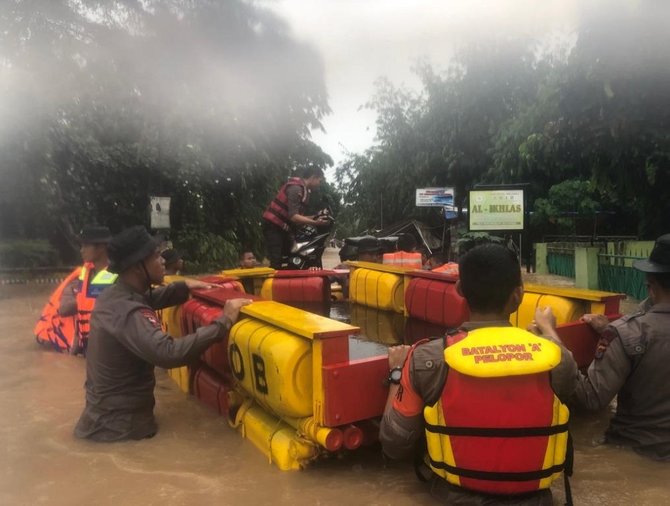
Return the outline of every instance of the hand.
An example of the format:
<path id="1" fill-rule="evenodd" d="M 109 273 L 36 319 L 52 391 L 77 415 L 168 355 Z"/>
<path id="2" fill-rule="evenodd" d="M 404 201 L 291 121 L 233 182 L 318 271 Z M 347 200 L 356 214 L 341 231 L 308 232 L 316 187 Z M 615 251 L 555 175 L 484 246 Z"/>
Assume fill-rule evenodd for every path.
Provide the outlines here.
<path id="1" fill-rule="evenodd" d="M 600 335 L 609 324 L 609 319 L 605 315 L 601 314 L 586 314 L 581 317 L 581 320 L 588 324 Z"/>
<path id="2" fill-rule="evenodd" d="M 402 367 L 412 347 L 408 345 L 400 345 L 398 346 L 393 346 L 388 348 L 388 353 L 389 369 L 392 369 L 396 367 Z"/>
<path id="3" fill-rule="evenodd" d="M 228 299 L 224 305 L 222 316 L 229 319 L 232 323 L 236 322 L 239 316 L 240 309 L 244 306 L 251 304 L 252 300 L 249 299 L 237 298 L 235 299 Z"/>
<path id="4" fill-rule="evenodd" d="M 322 218 L 321 217 L 314 220 L 314 225 L 318 227 L 327 225 L 331 222 L 328 219 Z"/>
<path id="5" fill-rule="evenodd" d="M 555 334 L 556 320 L 551 308 L 549 307 L 542 308 L 538 307 L 535 312 L 535 317 L 529 326 L 528 330 L 534 333 L 545 335 L 551 335 Z"/>
<path id="6" fill-rule="evenodd" d="M 216 287 L 217 285 L 211 283 L 207 283 L 199 280 L 187 278 L 184 281 L 191 292 L 194 289 L 211 289 Z"/>

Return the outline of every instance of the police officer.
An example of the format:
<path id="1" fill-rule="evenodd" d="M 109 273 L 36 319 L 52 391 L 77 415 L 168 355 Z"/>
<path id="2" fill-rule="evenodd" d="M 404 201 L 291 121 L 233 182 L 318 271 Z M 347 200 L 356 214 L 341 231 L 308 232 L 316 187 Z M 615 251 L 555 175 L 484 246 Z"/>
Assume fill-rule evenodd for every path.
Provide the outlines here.
<path id="1" fill-rule="evenodd" d="M 603 315 L 586 315 L 582 318 L 601 334 L 597 357 L 588 369 L 586 376 L 581 376 L 575 392 L 575 399 L 578 404 L 592 410 L 605 408 L 617 396 L 617 409 L 604 435 L 603 442 L 631 447 L 635 451 L 656 460 L 670 461 L 670 380 L 668 374 L 668 365 L 670 361 L 670 233 L 658 238 L 648 260 L 635 261 L 633 267 L 645 273 L 649 296 L 641 305 L 638 311 L 611 323 Z"/>
<path id="2" fill-rule="evenodd" d="M 61 296 L 59 308 L 59 316 L 76 316 L 76 327 L 69 350 L 70 354 L 75 355 L 86 352 L 87 344 L 90 328 L 90 318 L 98 296 L 115 281 L 116 275 L 107 271 L 108 261 L 108 244 L 111 239 L 111 231 L 105 226 L 87 226 L 82 229 L 80 236 L 80 253 L 84 263 L 77 279 L 68 284 L 64 289 Z"/>
<path id="3" fill-rule="evenodd" d="M 222 340 L 238 317 L 240 308 L 251 301 L 244 299 L 229 300 L 224 306 L 222 316 L 209 326 L 199 328 L 195 333 L 176 339 L 163 332 L 155 310 L 185 302 L 191 289 L 212 286 L 196 280 L 178 282 L 151 290 L 151 286 L 161 284 L 164 276 L 164 259 L 160 256 L 159 242 L 148 234 L 144 227 L 138 226 L 127 229 L 113 238 L 109 246 L 110 265 L 109 270 L 119 274 L 118 281 L 100 296 L 93 313 L 87 361 L 86 390 L 86 406 L 74 430 L 75 436 L 104 442 L 152 437 L 158 429 L 153 415 L 155 378 L 154 366 L 169 368 L 181 366 L 197 358 L 209 345 Z"/>
<path id="4" fill-rule="evenodd" d="M 425 430 L 430 467 L 423 475 L 431 484 L 431 493 L 444 504 L 478 504 L 552 505 L 549 483 L 563 469 L 567 440 L 567 408 L 561 404 L 568 400 L 574 389 L 577 367 L 571 354 L 560 342 L 554 328 L 556 324 L 550 309 L 537 309 L 534 322 L 541 336 L 510 326 L 509 316 L 517 309 L 524 295 L 519 264 L 515 256 L 501 245 L 489 244 L 471 249 L 459 262 L 461 276 L 456 289 L 468 301 L 471 319 L 450 335 L 418 344 L 414 348 L 399 346 L 389 348 L 389 395 L 380 428 L 380 440 L 385 454 L 392 459 L 413 455 L 417 443 Z"/>
<path id="5" fill-rule="evenodd" d="M 87 226 L 82 229 L 79 236 L 80 244 L 80 254 L 85 265 L 89 264 L 97 273 L 106 269 L 109 262 L 108 258 L 107 247 L 111 239 L 111 232 L 107 227 L 99 226 Z M 70 316 L 76 314 L 77 308 L 77 304 L 76 297 L 81 288 L 83 278 L 85 274 L 82 272 L 77 280 L 73 280 L 64 290 L 60 300 L 59 313 L 63 316 Z"/>

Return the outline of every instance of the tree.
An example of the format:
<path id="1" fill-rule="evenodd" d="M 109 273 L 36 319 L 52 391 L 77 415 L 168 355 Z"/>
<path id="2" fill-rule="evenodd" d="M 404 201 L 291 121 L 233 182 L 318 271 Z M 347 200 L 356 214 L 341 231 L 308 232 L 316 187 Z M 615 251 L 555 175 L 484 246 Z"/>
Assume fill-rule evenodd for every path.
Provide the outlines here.
<path id="1" fill-rule="evenodd" d="M 526 180 L 531 182 L 532 199 L 543 196 L 552 187 L 570 179 L 588 180 L 603 208 L 617 211 L 616 233 L 636 233 L 648 239 L 666 232 L 670 211 L 670 174 L 669 165 L 670 147 L 667 130 L 670 119 L 670 59 L 664 49 L 670 41 L 667 28 L 668 6 L 648 1 L 635 4 L 620 2 L 595 11 L 583 20 L 576 44 L 566 59 L 553 67 L 543 78 L 537 100 L 498 131 L 491 177 L 498 181 Z M 575 195 L 567 201 L 577 213 L 581 202 Z"/>
<path id="2" fill-rule="evenodd" d="M 377 144 L 361 155 L 352 154 L 337 170 L 338 185 L 343 192 L 346 212 L 356 216 L 357 220 L 349 219 L 350 224 L 359 223 L 362 229 L 380 225 L 381 214 L 386 224 L 411 217 L 424 219 L 430 222 L 440 222 L 437 213 L 415 207 L 415 188 L 431 186 L 455 186 L 457 204 L 460 210 L 467 196 L 467 191 L 489 170 L 493 139 L 497 129 L 531 99 L 535 90 L 532 69 L 532 51 L 522 43 L 513 41 L 503 44 L 484 43 L 464 49 L 444 75 L 439 75 L 428 65 L 420 64 L 415 68 L 424 86 L 419 94 L 396 88 L 387 80 L 378 80 L 376 93 L 367 106 L 377 111 Z"/>
<path id="3" fill-rule="evenodd" d="M 7 237 L 42 237 L 55 229 L 58 237 L 72 238 L 81 225 L 96 221 L 117 230 L 130 224 L 147 222 L 148 194 L 171 195 L 174 234 L 186 229 L 191 239 L 204 232 L 258 248 L 261 240 L 260 216 L 266 203 L 293 168 L 309 163 L 325 166 L 333 161 L 309 139 L 310 128 L 320 128 L 320 118 L 329 111 L 320 59 L 311 48 L 292 40 L 285 25 L 271 13 L 240 0 L 190 2 L 186 0 L 157 1 L 77 2 L 72 1 L 15 2 L 4 10 L 0 19 L 0 65 L 4 97 L 2 139 L 0 208 L 4 211 L 0 233 Z"/>

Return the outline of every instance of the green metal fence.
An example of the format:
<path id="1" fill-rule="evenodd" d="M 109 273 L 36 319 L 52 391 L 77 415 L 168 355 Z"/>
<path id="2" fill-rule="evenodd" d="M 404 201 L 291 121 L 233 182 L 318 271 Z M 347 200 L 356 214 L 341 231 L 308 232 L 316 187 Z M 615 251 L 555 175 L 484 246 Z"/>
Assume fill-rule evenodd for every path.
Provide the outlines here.
<path id="1" fill-rule="evenodd" d="M 598 279 L 599 289 L 607 291 L 625 293 L 636 299 L 642 300 L 648 296 L 645 281 L 645 274 L 629 265 L 632 260 L 642 259 L 643 257 L 620 255 L 599 254 Z"/>
<path id="2" fill-rule="evenodd" d="M 547 266 L 549 273 L 562 276 L 574 278 L 575 276 L 575 266 L 574 249 L 562 248 L 547 248 Z"/>

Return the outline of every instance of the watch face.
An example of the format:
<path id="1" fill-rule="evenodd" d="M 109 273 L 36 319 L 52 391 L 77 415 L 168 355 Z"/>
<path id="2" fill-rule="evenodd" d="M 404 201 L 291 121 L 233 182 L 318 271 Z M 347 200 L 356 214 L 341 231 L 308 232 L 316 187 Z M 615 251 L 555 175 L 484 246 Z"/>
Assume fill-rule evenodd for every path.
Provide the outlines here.
<path id="1" fill-rule="evenodd" d="M 389 377 L 391 382 L 396 383 L 400 383 L 400 381 L 402 377 L 402 370 L 398 368 L 395 368 L 390 371 L 390 373 Z"/>

